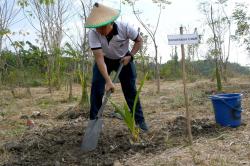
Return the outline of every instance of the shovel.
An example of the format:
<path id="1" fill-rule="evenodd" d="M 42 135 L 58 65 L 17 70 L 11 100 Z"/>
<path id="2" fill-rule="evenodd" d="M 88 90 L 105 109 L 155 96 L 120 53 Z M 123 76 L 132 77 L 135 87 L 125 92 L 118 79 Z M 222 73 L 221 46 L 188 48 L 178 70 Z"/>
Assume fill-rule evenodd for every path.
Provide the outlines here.
<path id="1" fill-rule="evenodd" d="M 111 94 L 111 90 L 110 90 L 105 93 L 103 101 L 101 106 L 98 112 L 97 117 L 96 119 L 92 120 L 90 120 L 87 126 L 86 131 L 83 138 L 81 146 L 81 150 L 84 152 L 88 152 L 94 150 L 97 146 L 98 141 L 101 131 L 103 122 L 102 115 L 104 109 L 109 98 Z M 123 66 L 123 63 L 120 63 L 120 65 L 113 80 L 113 84 L 114 83 L 116 82 L 121 71 Z"/>

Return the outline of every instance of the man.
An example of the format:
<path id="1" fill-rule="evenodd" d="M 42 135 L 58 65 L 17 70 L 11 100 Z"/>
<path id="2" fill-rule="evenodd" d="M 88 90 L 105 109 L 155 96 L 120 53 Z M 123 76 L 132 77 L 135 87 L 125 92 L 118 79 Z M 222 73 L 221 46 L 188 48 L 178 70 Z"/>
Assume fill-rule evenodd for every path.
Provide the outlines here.
<path id="1" fill-rule="evenodd" d="M 101 106 L 104 93 L 104 90 L 109 91 L 109 90 L 114 91 L 115 87 L 109 75 L 112 71 L 116 71 L 121 63 L 125 64 L 124 65 L 119 76 L 119 78 L 125 98 L 130 110 L 132 110 L 136 93 L 136 70 L 135 66 L 133 62 L 133 56 L 135 55 L 142 45 L 142 39 L 137 30 L 136 30 L 126 23 L 118 22 L 114 22 L 118 17 L 121 12 L 98 3 L 95 3 L 91 12 L 86 21 L 85 26 L 87 28 L 94 28 L 89 31 L 89 45 L 93 52 L 95 59 L 95 64 L 93 68 L 93 74 L 91 92 L 91 99 L 90 118 L 91 120 L 96 118 L 98 111 Z M 148 127 L 145 122 L 140 102 L 138 99 L 135 115 L 135 120 L 137 125 L 144 131 L 148 131 Z M 129 51 L 129 40 L 133 40 L 134 44 L 131 51 Z"/>

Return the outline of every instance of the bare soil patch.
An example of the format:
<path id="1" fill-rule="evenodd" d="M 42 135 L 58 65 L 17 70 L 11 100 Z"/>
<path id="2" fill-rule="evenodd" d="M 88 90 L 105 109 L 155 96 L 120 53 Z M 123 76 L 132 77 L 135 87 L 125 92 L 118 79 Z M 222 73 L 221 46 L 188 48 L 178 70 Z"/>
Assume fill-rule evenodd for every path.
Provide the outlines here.
<path id="1" fill-rule="evenodd" d="M 242 125 L 237 128 L 222 127 L 215 123 L 211 104 L 208 98 L 214 83 L 203 81 L 188 84 L 190 109 L 192 116 L 192 132 L 194 140 L 194 144 L 189 147 L 186 135 L 186 120 L 185 115 L 184 100 L 182 96 L 182 87 L 180 82 L 162 82 L 162 90 L 160 94 L 156 94 L 154 90 L 154 86 L 152 82 L 147 82 L 141 95 L 141 101 L 144 108 L 144 113 L 150 128 L 149 133 L 141 133 L 142 142 L 135 144 L 131 144 L 130 139 L 130 133 L 122 121 L 109 116 L 113 109 L 110 105 L 106 108 L 104 116 L 105 125 L 102 132 L 97 149 L 89 153 L 82 153 L 80 150 L 80 145 L 88 120 L 88 110 L 84 110 L 84 113 L 74 109 L 77 104 L 77 100 L 72 102 L 64 102 L 67 98 L 67 92 L 63 90 L 57 92 L 51 97 L 45 89 L 32 89 L 33 98 L 2 100 L 1 109 L 6 112 L 4 119 L 0 121 L 1 131 L 3 132 L 0 136 L 1 140 L 0 153 L 0 165 L 10 166 L 15 165 L 117 165 L 211 165 L 219 165 L 225 162 L 229 165 L 233 165 L 238 162 L 237 157 L 246 163 L 250 160 L 250 153 L 246 151 L 250 142 L 250 132 L 248 122 L 250 118 L 248 111 L 250 103 L 249 98 L 250 86 L 248 86 L 249 79 L 239 81 L 231 80 L 224 92 L 238 92 L 243 93 L 242 105 L 245 110 L 242 114 Z M 32 118 L 35 123 L 35 127 L 28 130 L 24 119 L 20 119 L 21 115 L 31 115 L 34 110 L 39 110 L 43 116 L 39 118 Z M 118 103 L 122 104 L 124 100 L 119 86 L 117 92 L 112 96 L 112 100 Z M 80 86 L 74 86 L 74 96 L 79 99 L 80 93 Z M 16 128 L 21 128 L 18 134 L 9 134 L 8 132 L 18 129 Z M 219 158 L 215 154 L 220 155 L 226 148 L 227 152 Z M 236 152 L 240 149 L 244 154 Z M 4 94 L 9 93 L 5 90 Z M 14 109 L 20 108 L 18 111 Z"/>

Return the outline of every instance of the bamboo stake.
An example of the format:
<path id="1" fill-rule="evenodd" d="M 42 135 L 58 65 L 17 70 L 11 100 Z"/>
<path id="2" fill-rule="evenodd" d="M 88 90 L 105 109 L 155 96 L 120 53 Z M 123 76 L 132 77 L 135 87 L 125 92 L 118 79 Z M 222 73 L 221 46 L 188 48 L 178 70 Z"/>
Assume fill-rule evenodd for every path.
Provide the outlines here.
<path id="1" fill-rule="evenodd" d="M 184 44 L 181 44 L 181 48 L 182 60 L 182 75 L 183 79 L 184 93 L 185 105 L 186 109 L 186 113 L 187 127 L 187 132 L 189 140 L 189 144 L 192 145 L 192 139 L 191 124 L 190 115 L 188 107 L 188 98 L 186 90 L 186 78 L 185 63 L 185 55 Z M 180 33 L 182 36 L 183 32 L 183 28 L 181 25 L 180 29 Z"/>

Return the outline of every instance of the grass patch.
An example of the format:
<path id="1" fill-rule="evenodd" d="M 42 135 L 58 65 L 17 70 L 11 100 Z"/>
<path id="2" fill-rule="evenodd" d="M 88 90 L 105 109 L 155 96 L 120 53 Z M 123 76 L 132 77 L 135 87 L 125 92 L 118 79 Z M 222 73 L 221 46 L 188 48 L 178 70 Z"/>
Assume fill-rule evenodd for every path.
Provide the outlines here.
<path id="1" fill-rule="evenodd" d="M 0 115 L 3 119 L 4 120 L 8 118 L 9 117 L 17 115 L 18 112 L 20 112 L 15 110 L 18 110 L 16 103 L 12 102 L 14 103 L 8 105 L 2 109 L 0 107 L 1 111 L 0 109 Z M 20 110 L 20 107 L 19 108 Z"/>
<path id="2" fill-rule="evenodd" d="M 170 103 L 170 107 L 171 109 L 175 109 L 179 108 L 184 107 L 184 96 L 182 95 L 179 95 L 175 96 L 175 97 L 172 103 Z"/>
<path id="3" fill-rule="evenodd" d="M 41 98 L 43 99 L 39 99 L 36 104 L 37 105 L 41 108 L 43 109 L 47 109 L 51 106 L 55 106 L 58 102 L 57 102 L 50 98 Z"/>
<path id="4" fill-rule="evenodd" d="M 23 122 L 11 120 L 5 120 L 0 123 L 1 129 L 0 134 L 0 138 L 5 138 L 14 137 L 18 136 L 22 134 L 26 131 L 27 127 L 26 126 Z"/>
<path id="5" fill-rule="evenodd" d="M 228 159 L 221 157 L 219 154 L 218 157 L 214 158 L 211 158 L 209 164 L 209 165 L 214 166 L 219 166 L 217 165 L 224 166 L 230 165 L 229 161 L 226 160 Z"/>
<path id="6" fill-rule="evenodd" d="M 190 92 L 189 97 L 190 105 L 191 103 L 196 105 L 198 104 L 199 105 L 203 104 L 208 101 L 208 95 L 206 95 L 203 91 L 197 90 L 192 90 L 194 91 Z"/>
<path id="7" fill-rule="evenodd" d="M 11 96 L 5 97 L 7 96 L 1 96 L 0 99 L 0 107 L 6 107 L 10 105 L 11 105 L 11 103 L 15 102 L 13 101 L 13 97 L 12 96 L 10 97 Z"/>
<path id="8" fill-rule="evenodd" d="M 38 87 L 44 85 L 45 84 L 43 80 L 35 79 L 37 80 L 30 80 L 27 82 L 28 86 L 34 87 Z"/>
<path id="9" fill-rule="evenodd" d="M 9 161 L 10 155 L 11 155 L 10 152 L 6 151 L 3 147 L 0 146 L 0 165 L 8 161 Z"/>
<path id="10" fill-rule="evenodd" d="M 3 136 L 12 137 L 16 136 L 15 137 L 20 135 L 24 133 L 26 130 L 27 129 L 26 126 L 18 126 L 18 127 L 14 129 L 1 132 L 0 135 L 0 137 Z M 2 134 L 3 132 L 3 135 L 1 135 Z"/>

